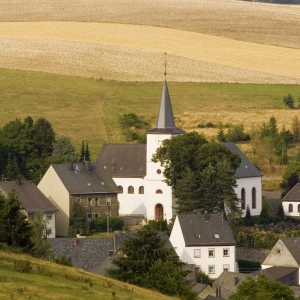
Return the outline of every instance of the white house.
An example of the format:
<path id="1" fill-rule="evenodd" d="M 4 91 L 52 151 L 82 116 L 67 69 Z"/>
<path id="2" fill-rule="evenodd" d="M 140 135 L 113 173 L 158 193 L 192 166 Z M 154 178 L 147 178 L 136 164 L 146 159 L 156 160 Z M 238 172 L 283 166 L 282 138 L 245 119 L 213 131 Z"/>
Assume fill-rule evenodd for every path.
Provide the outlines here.
<path id="1" fill-rule="evenodd" d="M 235 189 L 235 191 L 241 201 L 241 206 L 244 217 L 248 206 L 250 210 L 252 216 L 260 215 L 262 207 L 262 173 L 256 168 L 239 148 L 233 143 L 223 143 L 229 150 L 238 154 L 241 158 L 241 162 L 239 166 L 236 171 L 237 180 L 237 186 Z"/>
<path id="2" fill-rule="evenodd" d="M 300 183 L 298 183 L 283 197 L 282 202 L 282 204 L 285 216 L 298 217 L 300 217 Z"/>
<path id="3" fill-rule="evenodd" d="M 300 237 L 286 237 L 284 238 L 280 238 L 273 247 L 266 258 L 263 262 L 261 266 L 264 272 L 272 278 L 283 283 L 287 283 L 290 285 L 300 285 L 300 275 L 299 277 L 300 269 Z"/>
<path id="4" fill-rule="evenodd" d="M 55 221 L 58 210 L 37 187 L 32 181 L 28 180 L 18 180 L 16 181 L 4 181 L 0 182 L 0 191 L 6 195 L 14 191 L 24 210 L 27 215 L 29 221 L 34 220 L 36 213 L 40 211 L 44 212 L 44 219 L 47 220 L 47 227 L 46 231 L 47 237 L 51 238 L 55 238 L 56 232 L 56 226 Z"/>
<path id="5" fill-rule="evenodd" d="M 195 272 L 202 270 L 212 278 L 217 278 L 224 271 L 235 272 L 235 246 L 236 244 L 230 227 L 227 221 L 217 214 L 211 214 L 205 213 L 203 214 L 181 214 L 176 216 L 175 222 L 170 236 L 170 240 L 177 254 L 182 261 L 188 264 L 194 264 L 196 267 Z"/>
<path id="6" fill-rule="evenodd" d="M 172 193 L 172 188 L 165 183 L 163 174 L 164 168 L 160 166 L 160 163 L 155 163 L 151 161 L 153 154 L 155 154 L 163 140 L 169 139 L 173 136 L 184 134 L 184 131 L 176 127 L 172 110 L 170 98 L 166 81 L 165 80 L 164 84 L 155 128 L 147 132 L 147 144 L 105 144 L 102 148 L 96 160 L 97 164 L 105 169 L 112 177 L 119 189 L 118 199 L 119 201 L 119 211 L 120 215 L 133 215 L 143 217 L 148 219 L 157 219 L 162 218 L 171 219 L 174 215 L 175 200 Z M 262 188 L 261 181 L 262 175 L 252 163 L 247 158 L 234 143 L 225 143 L 224 145 L 230 150 L 236 152 L 241 156 L 242 162 L 236 172 L 238 186 L 235 190 L 239 198 L 242 199 L 242 208 L 245 214 L 248 205 L 252 215 L 260 215 L 262 204 Z"/>

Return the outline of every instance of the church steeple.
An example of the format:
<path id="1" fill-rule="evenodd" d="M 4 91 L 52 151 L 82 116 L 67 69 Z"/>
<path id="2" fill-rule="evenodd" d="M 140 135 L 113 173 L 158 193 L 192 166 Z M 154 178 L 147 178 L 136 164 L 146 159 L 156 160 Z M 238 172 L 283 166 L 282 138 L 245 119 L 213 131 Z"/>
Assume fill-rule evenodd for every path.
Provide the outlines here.
<path id="1" fill-rule="evenodd" d="M 158 114 L 156 125 L 156 128 L 155 128 L 147 132 L 150 133 L 162 133 L 177 134 L 181 134 L 185 133 L 184 131 L 178 128 L 176 128 L 170 98 L 167 83 L 165 80 L 164 84 Z"/>

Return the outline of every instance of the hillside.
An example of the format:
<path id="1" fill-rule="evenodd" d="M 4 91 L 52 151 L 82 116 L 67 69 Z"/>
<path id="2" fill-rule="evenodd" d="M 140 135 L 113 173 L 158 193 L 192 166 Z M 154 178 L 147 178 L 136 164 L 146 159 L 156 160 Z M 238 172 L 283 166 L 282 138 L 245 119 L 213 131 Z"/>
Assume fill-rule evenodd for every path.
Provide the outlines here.
<path id="1" fill-rule="evenodd" d="M 31 70 L 99 79 L 126 81 L 159 81 L 163 80 L 164 60 L 164 52 L 168 52 L 168 77 L 170 81 L 183 82 L 202 82 L 300 84 L 300 39 L 298 27 L 300 20 L 300 7 L 246 2 L 230 0 L 220 1 L 216 0 L 158 1 L 143 0 L 138 2 L 131 0 L 121 1 L 68 1 L 34 1 L 0 1 L 0 68 Z"/>
<path id="2" fill-rule="evenodd" d="M 99 299 L 103 300 L 120 299 L 136 299 L 134 300 L 143 299 L 153 300 L 162 299 L 176 299 L 155 292 L 106 278 L 83 271 L 84 270 L 59 265 L 45 261 L 35 259 L 27 255 L 18 255 L 0 251 L 0 282 L 1 286 L 0 293 L 0 299 L 4 300 L 23 299 L 39 300 L 74 299 Z M 26 272 L 27 268 L 31 271 Z M 23 272 L 20 271 L 23 267 Z"/>

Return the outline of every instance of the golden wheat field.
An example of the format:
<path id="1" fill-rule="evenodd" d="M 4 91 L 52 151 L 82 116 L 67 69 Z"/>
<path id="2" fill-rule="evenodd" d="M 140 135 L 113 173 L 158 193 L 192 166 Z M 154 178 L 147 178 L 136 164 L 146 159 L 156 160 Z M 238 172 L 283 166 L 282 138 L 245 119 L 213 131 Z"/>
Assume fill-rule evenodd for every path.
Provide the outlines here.
<path id="1" fill-rule="evenodd" d="M 243 83 L 300 84 L 300 7 L 275 5 L 228 0 L 188 0 L 184 1 L 176 0 L 157 1 L 143 0 L 139 1 L 129 0 L 119 1 L 111 0 L 97 1 L 93 0 L 39 1 L 35 0 L 29 1 L 0 1 L 0 67 L 4 68 L 30 70 L 111 80 L 126 81 L 159 81 L 163 80 L 164 64 L 164 52 L 168 52 L 168 80 L 175 81 Z"/>

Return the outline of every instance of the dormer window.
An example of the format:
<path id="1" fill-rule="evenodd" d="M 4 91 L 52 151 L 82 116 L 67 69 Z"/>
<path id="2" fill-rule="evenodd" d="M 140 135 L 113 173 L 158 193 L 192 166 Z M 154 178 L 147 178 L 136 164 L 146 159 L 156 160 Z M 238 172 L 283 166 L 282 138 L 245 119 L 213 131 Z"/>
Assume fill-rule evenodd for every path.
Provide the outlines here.
<path id="1" fill-rule="evenodd" d="M 219 239 L 220 238 L 219 234 L 214 234 L 214 238 Z"/>

